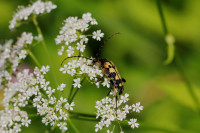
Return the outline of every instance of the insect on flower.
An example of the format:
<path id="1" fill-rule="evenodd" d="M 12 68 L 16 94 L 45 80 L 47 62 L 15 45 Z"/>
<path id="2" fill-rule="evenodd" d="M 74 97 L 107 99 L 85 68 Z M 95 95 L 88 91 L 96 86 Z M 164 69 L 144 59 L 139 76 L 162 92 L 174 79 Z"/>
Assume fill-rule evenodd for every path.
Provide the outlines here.
<path id="1" fill-rule="evenodd" d="M 113 90 L 114 90 L 115 99 L 116 103 L 116 113 L 117 111 L 117 89 L 120 96 L 121 95 L 124 89 L 124 84 L 126 81 L 125 79 L 121 77 L 116 67 L 113 62 L 108 60 L 104 58 L 95 58 L 92 59 L 87 57 L 81 56 L 71 56 L 66 58 L 62 61 L 61 65 L 61 67 L 65 60 L 66 60 L 70 58 L 81 57 L 81 58 L 85 58 L 89 60 L 92 60 L 92 63 L 88 65 L 91 66 L 98 65 L 102 70 L 103 71 L 103 75 L 102 78 L 97 81 L 97 82 L 101 81 L 105 77 L 109 80 L 112 86 L 112 87 L 107 95 L 109 95 L 112 89 Z M 106 44 L 104 43 L 115 35 L 119 34 L 119 32 L 113 34 L 104 41 L 103 44 Z M 97 54 L 95 55 L 98 57 L 98 54 L 101 49 L 101 46 Z"/>
<path id="2" fill-rule="evenodd" d="M 117 108 L 117 89 L 119 93 L 119 95 L 121 95 L 124 89 L 124 84 L 126 81 L 123 77 L 122 79 L 116 67 L 113 62 L 110 61 L 106 59 L 98 58 L 91 59 L 91 58 L 80 56 L 70 56 L 72 57 L 68 57 L 63 60 L 61 66 L 64 62 L 64 61 L 70 58 L 81 57 L 81 58 L 85 58 L 93 61 L 92 62 L 92 63 L 88 65 L 90 66 L 99 65 L 99 66 L 102 70 L 103 71 L 103 75 L 102 79 L 97 80 L 100 81 L 105 77 L 109 80 L 112 86 L 112 88 L 110 88 L 114 90 L 114 94 L 116 99 L 116 110 Z M 108 94 L 109 95 L 111 90 L 110 90 Z"/>

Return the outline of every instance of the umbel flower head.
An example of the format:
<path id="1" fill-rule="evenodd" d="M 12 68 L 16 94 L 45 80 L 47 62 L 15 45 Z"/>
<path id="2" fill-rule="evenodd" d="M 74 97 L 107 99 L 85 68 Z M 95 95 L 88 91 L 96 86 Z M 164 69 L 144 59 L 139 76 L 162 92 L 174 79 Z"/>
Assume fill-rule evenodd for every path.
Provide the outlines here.
<path id="1" fill-rule="evenodd" d="M 35 40 L 37 41 L 41 41 L 41 37 L 39 36 L 33 36 L 32 33 L 23 32 L 20 37 L 18 37 L 17 41 L 13 46 L 13 40 L 8 40 L 4 45 L 0 45 L 0 90 L 6 82 L 12 79 L 11 76 L 16 70 L 22 60 L 24 60 L 28 54 L 28 50 L 31 46 L 31 45 Z"/>
<path id="2" fill-rule="evenodd" d="M 19 6 L 17 11 L 14 15 L 12 20 L 10 22 L 9 29 L 13 29 L 18 25 L 19 25 L 21 21 L 25 21 L 29 19 L 30 16 L 34 14 L 36 15 L 45 14 L 43 13 L 48 13 L 52 10 L 56 8 L 58 6 L 54 5 L 51 1 L 42 2 L 44 1 L 39 0 L 35 2 L 31 5 L 26 6 L 28 7 L 20 6 Z"/>
<path id="3" fill-rule="evenodd" d="M 55 97 L 55 92 L 62 90 L 66 85 L 62 83 L 57 89 L 54 89 L 49 86 L 50 82 L 45 79 L 45 75 L 49 70 L 49 66 L 42 66 L 42 69 L 35 68 L 32 74 L 27 68 L 21 72 L 17 73 L 16 78 L 16 82 L 9 81 L 6 88 L 4 90 L 4 98 L 3 100 L 4 110 L 0 111 L 0 127 L 1 131 L 6 133 L 9 132 L 14 132 L 16 133 L 21 131 L 21 127 L 24 126 L 28 127 L 31 122 L 30 118 L 28 116 L 28 112 L 20 108 L 28 105 L 37 108 L 37 114 L 42 117 L 42 121 L 45 125 L 58 126 L 61 130 L 65 131 L 68 129 L 67 126 L 68 110 L 73 110 L 74 103 L 68 103 L 67 99 L 62 97 Z"/>
<path id="4" fill-rule="evenodd" d="M 83 53 L 85 51 L 86 45 L 84 44 L 87 44 L 89 39 L 87 38 L 90 36 L 92 36 L 92 38 L 98 40 L 99 42 L 104 35 L 105 34 L 101 32 L 101 30 L 94 31 L 93 34 L 90 34 L 86 35 L 85 33 L 92 25 L 96 25 L 98 24 L 96 20 L 97 19 L 92 18 L 92 17 L 91 13 L 86 13 L 82 15 L 82 18 L 78 19 L 78 17 L 69 17 L 64 21 L 64 25 L 61 29 L 58 36 L 57 36 L 55 40 L 57 45 L 61 44 L 62 45 L 60 50 L 58 51 L 58 55 L 62 55 L 64 51 L 66 51 L 68 56 L 69 57 L 74 55 L 75 51 L 76 50 L 77 50 L 81 53 Z"/>
<path id="5" fill-rule="evenodd" d="M 112 122 L 117 121 L 127 121 L 128 124 L 133 128 L 137 127 L 137 129 L 139 125 L 137 122 L 136 124 L 137 120 L 136 118 L 132 119 L 131 118 L 129 122 L 127 119 L 126 120 L 128 114 L 132 112 L 137 112 L 139 113 L 142 109 L 143 111 L 143 106 L 140 106 L 140 102 L 136 103 L 136 105 L 134 104 L 130 106 L 125 103 L 129 101 L 129 94 L 125 93 L 127 94 L 119 96 L 119 98 L 117 102 L 117 109 L 116 106 L 116 101 L 115 97 L 113 98 L 106 97 L 101 100 L 96 102 L 96 106 L 95 107 L 97 110 L 97 115 L 96 119 L 101 118 L 100 122 L 97 125 L 96 123 L 95 130 L 96 132 L 100 130 L 104 127 L 108 127 L 112 125 Z"/>

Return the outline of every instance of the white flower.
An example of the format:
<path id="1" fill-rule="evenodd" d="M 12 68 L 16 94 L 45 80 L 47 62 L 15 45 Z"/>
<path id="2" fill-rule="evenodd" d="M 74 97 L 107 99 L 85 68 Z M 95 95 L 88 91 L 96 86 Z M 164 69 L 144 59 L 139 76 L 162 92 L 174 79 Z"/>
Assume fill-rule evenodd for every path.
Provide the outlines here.
<path id="1" fill-rule="evenodd" d="M 40 33 L 39 35 L 34 37 L 34 39 L 38 41 L 42 41 L 43 39 L 42 35 Z"/>
<path id="2" fill-rule="evenodd" d="M 44 66 L 43 65 L 40 71 L 44 74 L 46 74 L 49 70 L 50 66 L 47 65 L 46 67 Z"/>
<path id="3" fill-rule="evenodd" d="M 24 43 L 31 44 L 32 44 L 33 38 L 34 38 L 32 34 L 33 33 L 28 33 L 24 32 L 23 31 L 22 36 L 18 41 L 19 44 L 19 40 L 22 41 L 24 41 Z"/>
<path id="4" fill-rule="evenodd" d="M 128 112 L 122 111 L 120 112 L 119 110 L 117 113 L 117 119 L 121 121 L 126 118 L 126 113 Z"/>
<path id="5" fill-rule="evenodd" d="M 130 110 L 133 108 L 131 106 L 127 105 L 125 105 L 124 109 L 123 107 L 124 111 L 124 112 L 129 113 L 129 109 Z"/>
<path id="6" fill-rule="evenodd" d="M 91 25 L 98 25 L 98 21 L 97 23 L 96 19 L 93 18 L 91 21 Z"/>
<path id="7" fill-rule="evenodd" d="M 42 82 L 40 83 L 41 89 L 42 87 L 45 91 L 46 90 L 50 82 L 48 81 L 46 82 Z"/>
<path id="8" fill-rule="evenodd" d="M 49 97 L 55 92 L 55 89 L 51 89 L 51 87 L 48 87 L 47 91 L 45 92 L 47 93 Z"/>
<path id="9" fill-rule="evenodd" d="M 66 103 L 64 107 L 68 110 L 73 110 L 73 106 L 75 106 L 74 102 L 70 103 L 72 104 Z"/>
<path id="10" fill-rule="evenodd" d="M 91 18 L 92 14 L 90 13 L 86 13 L 82 15 L 83 21 L 84 19 L 87 23 L 88 22 L 92 20 L 92 16 Z"/>
<path id="11" fill-rule="evenodd" d="M 129 100 L 128 96 L 129 98 L 129 94 L 126 93 L 125 96 L 121 96 L 121 102 L 125 103 Z"/>
<path id="12" fill-rule="evenodd" d="M 138 128 L 140 126 L 138 125 L 140 124 L 136 123 L 137 119 L 130 119 L 130 122 L 127 123 L 132 126 L 130 127 L 132 128 L 136 128 L 134 127 Z"/>
<path id="13" fill-rule="evenodd" d="M 79 89 L 81 87 L 80 80 L 80 78 L 75 79 L 72 81 L 74 81 L 73 86 L 74 88 L 78 87 Z"/>
<path id="14" fill-rule="evenodd" d="M 62 67 L 58 70 L 62 71 L 63 75 L 64 74 L 67 72 L 68 68 L 68 67 L 65 63 L 64 67 Z"/>
<path id="15" fill-rule="evenodd" d="M 21 130 L 21 125 L 16 123 L 15 124 L 13 128 L 13 131 L 16 132 L 20 132 Z"/>
<path id="16" fill-rule="evenodd" d="M 80 37 L 81 41 L 79 42 L 84 43 L 88 43 L 88 38 L 84 35 L 80 35 Z"/>
<path id="17" fill-rule="evenodd" d="M 63 91 L 66 86 L 67 85 L 62 83 L 61 85 L 57 87 L 57 90 Z"/>
<path id="18" fill-rule="evenodd" d="M 96 129 L 95 127 L 95 132 L 97 132 L 97 131 L 102 129 L 104 125 L 104 122 L 100 121 L 99 123 L 95 125 Z"/>
<path id="19" fill-rule="evenodd" d="M 64 119 L 62 120 L 67 120 L 68 114 L 64 111 L 61 110 L 59 111 L 60 115 L 59 119 L 61 120 Z"/>
<path id="20" fill-rule="evenodd" d="M 113 133 L 113 131 L 107 130 L 107 133 Z"/>
<path id="21" fill-rule="evenodd" d="M 140 102 L 138 102 L 138 104 L 137 102 L 135 106 L 135 104 L 132 105 L 133 109 L 133 111 L 135 111 L 139 113 L 140 113 L 140 110 L 143 110 L 143 106 L 140 106 Z"/>
<path id="22" fill-rule="evenodd" d="M 26 57 L 27 51 L 25 50 L 21 50 L 19 54 L 19 59 L 25 59 Z"/>
<path id="23" fill-rule="evenodd" d="M 22 125 L 23 125 L 27 127 L 29 127 L 27 126 L 31 123 L 31 119 L 30 121 L 26 116 L 23 120 L 22 118 Z"/>
<path id="24" fill-rule="evenodd" d="M 97 39 L 95 40 L 100 41 L 102 37 L 103 38 L 104 37 L 104 33 L 101 33 L 101 30 L 96 30 L 98 31 L 94 31 L 93 34 L 93 39 Z"/>
<path id="25" fill-rule="evenodd" d="M 67 123 L 65 122 L 60 122 L 60 123 L 56 125 L 59 127 L 60 127 L 60 129 L 65 131 L 68 130 L 67 125 L 66 127 Z"/>
<path id="26" fill-rule="evenodd" d="M 64 48 L 66 47 L 62 46 L 60 50 L 59 48 L 58 55 L 62 55 L 64 51 Z"/>
<path id="27" fill-rule="evenodd" d="M 74 51 L 74 48 L 70 46 L 69 46 L 67 50 L 65 51 L 68 53 L 68 57 L 71 57 L 69 56 L 73 55 Z"/>
<path id="28" fill-rule="evenodd" d="M 80 50 L 80 52 L 84 52 L 86 46 L 82 43 L 77 43 L 77 50 Z"/>
<path id="29" fill-rule="evenodd" d="M 103 86 L 107 86 L 107 88 L 110 88 L 110 80 L 109 82 L 108 78 L 104 78 L 104 82 L 102 84 Z"/>

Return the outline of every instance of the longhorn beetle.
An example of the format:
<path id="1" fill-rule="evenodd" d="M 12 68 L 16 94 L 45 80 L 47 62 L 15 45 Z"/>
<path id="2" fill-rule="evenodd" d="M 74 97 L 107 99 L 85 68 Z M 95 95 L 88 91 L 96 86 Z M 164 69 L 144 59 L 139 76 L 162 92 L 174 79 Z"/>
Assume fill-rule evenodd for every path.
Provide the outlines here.
<path id="1" fill-rule="evenodd" d="M 92 62 L 92 63 L 88 65 L 91 66 L 98 64 L 101 69 L 102 69 L 103 73 L 103 77 L 106 77 L 110 82 L 112 86 L 111 90 L 112 89 L 114 90 L 115 99 L 116 103 L 116 110 L 117 108 L 117 93 L 116 89 L 118 90 L 119 94 L 120 95 L 121 95 L 124 89 L 124 84 L 126 81 L 123 77 L 122 79 L 116 67 L 113 62 L 110 61 L 104 58 L 96 58 L 92 59 L 87 57 L 81 56 L 71 56 L 66 58 L 62 61 L 61 66 L 64 62 L 64 61 L 70 58 L 79 57 L 85 58 L 93 61 Z M 113 36 L 117 34 L 118 34 L 120 33 L 116 33 L 112 35 L 108 38 L 108 39 L 104 41 L 104 43 Z M 108 94 L 109 96 L 111 89 Z"/>

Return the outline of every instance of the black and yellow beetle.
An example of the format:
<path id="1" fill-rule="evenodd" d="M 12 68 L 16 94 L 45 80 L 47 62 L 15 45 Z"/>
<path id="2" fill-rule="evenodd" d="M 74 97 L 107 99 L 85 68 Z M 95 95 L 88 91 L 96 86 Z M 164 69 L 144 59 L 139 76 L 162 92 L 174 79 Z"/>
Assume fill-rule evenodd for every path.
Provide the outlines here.
<path id="1" fill-rule="evenodd" d="M 103 77 L 106 77 L 110 82 L 112 86 L 112 88 L 111 89 L 113 89 L 115 94 L 114 94 L 116 98 L 116 110 L 117 108 L 117 93 L 116 88 L 118 91 L 119 95 L 121 95 L 124 89 L 124 84 L 126 81 L 123 77 L 122 79 L 116 67 L 113 62 L 110 61 L 106 59 L 98 58 L 91 59 L 91 58 L 80 56 L 70 56 L 72 57 L 68 57 L 63 60 L 61 65 L 62 65 L 64 61 L 70 58 L 79 57 L 85 58 L 93 61 L 92 62 L 89 66 L 92 66 L 98 64 L 101 69 L 102 69 L 103 73 Z M 109 94 L 111 90 L 109 91 L 108 95 Z"/>

